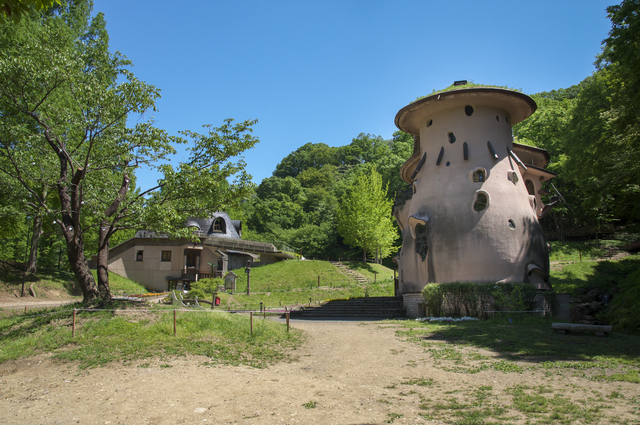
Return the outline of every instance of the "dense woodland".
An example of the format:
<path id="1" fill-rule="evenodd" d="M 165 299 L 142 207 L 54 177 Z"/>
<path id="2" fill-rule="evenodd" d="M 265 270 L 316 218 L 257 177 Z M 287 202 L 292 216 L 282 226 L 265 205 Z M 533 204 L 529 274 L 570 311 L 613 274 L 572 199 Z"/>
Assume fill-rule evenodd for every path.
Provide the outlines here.
<path id="1" fill-rule="evenodd" d="M 413 137 L 399 131 L 389 140 L 366 133 L 333 144 L 308 143 L 283 158 L 269 178 L 252 188 L 242 162 L 231 162 L 234 157 L 258 141 L 250 135 L 252 122 L 234 123 L 232 119 L 202 135 L 188 131 L 174 138 L 146 121 L 128 129 L 126 117 L 153 109 L 158 90 L 134 77 L 125 58 L 110 52 L 102 14 L 90 18 L 91 1 L 75 1 L 55 3 L 52 9 L 25 12 L 23 17 L 0 20 L 0 236 L 0 260 L 27 263 L 31 266 L 72 268 L 81 259 L 100 253 L 131 236 L 138 227 L 169 232 L 187 216 L 223 209 L 243 222 L 243 239 L 288 243 L 304 256 L 318 258 L 361 257 L 389 259 L 399 249 L 399 234 L 390 214 L 394 197 L 406 190 L 398 169 L 412 153 Z M 640 0 L 627 0 L 606 10 L 613 26 L 594 64 L 593 74 L 572 86 L 531 95 L 538 104 L 537 113 L 512 129 L 517 142 L 547 149 L 552 159 L 548 168 L 558 173 L 544 202 L 560 201 L 542 223 L 548 231 L 586 226 L 634 225 L 640 218 Z M 158 167 L 164 175 L 155 189 L 142 194 L 135 186 L 135 171 L 142 163 Z M 174 169 L 156 161 L 173 152 L 175 143 L 190 143 L 190 160 Z M 191 200 L 170 196 L 185 187 L 190 187 Z M 99 289 L 84 277 L 95 298 L 104 293 L 104 281 Z M 370 215 L 362 218 L 352 205 L 365 204 Z M 354 234 L 357 228 L 367 228 L 367 234 Z M 366 186 L 373 186 L 371 193 L 362 193 Z M 205 197 L 211 202 L 193 201 Z M 241 176 L 230 183 L 230 176 Z"/>

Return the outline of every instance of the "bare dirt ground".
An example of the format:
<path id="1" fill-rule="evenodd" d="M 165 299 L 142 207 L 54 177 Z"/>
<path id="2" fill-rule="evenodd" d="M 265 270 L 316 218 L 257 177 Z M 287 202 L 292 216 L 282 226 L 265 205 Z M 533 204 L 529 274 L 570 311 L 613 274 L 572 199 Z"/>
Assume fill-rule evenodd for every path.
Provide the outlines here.
<path id="1" fill-rule="evenodd" d="M 36 297 L 29 295 L 29 285 L 25 285 L 25 296 L 21 298 L 19 289 L 12 288 L 10 291 L 8 287 L 0 288 L 0 309 L 8 310 L 21 309 L 35 307 L 48 307 L 81 301 L 83 297 L 71 297 L 65 291 L 59 290 L 49 290 L 35 287 Z"/>
<path id="2" fill-rule="evenodd" d="M 638 384 L 597 382 L 574 375 L 549 376 L 538 370 L 521 373 L 507 373 L 491 370 L 470 374 L 446 371 L 437 365 L 425 348 L 397 337 L 398 325 L 381 322 L 325 321 L 292 320 L 292 326 L 308 333 L 308 341 L 295 352 L 296 360 L 261 369 L 227 366 L 204 366 L 205 358 L 175 358 L 125 366 L 118 364 L 82 371 L 72 364 L 57 363 L 44 356 L 0 364 L 0 424 L 190 424 L 202 423 L 277 424 L 324 424 L 445 423 L 431 417 L 427 405 L 454 397 L 464 397 L 479 388 L 490 391 L 493 404 L 511 406 L 510 396 L 504 390 L 519 385 L 545 385 L 569 398 L 579 393 L 620 394 L 626 401 L 638 396 Z M 612 402 L 612 408 L 605 414 L 634 423 L 639 419 L 629 408 L 629 404 Z M 524 416 L 510 410 L 504 423 L 524 423 Z M 433 384 L 422 386 L 407 382 L 433 379 Z M 491 352 L 475 350 L 491 357 Z"/>

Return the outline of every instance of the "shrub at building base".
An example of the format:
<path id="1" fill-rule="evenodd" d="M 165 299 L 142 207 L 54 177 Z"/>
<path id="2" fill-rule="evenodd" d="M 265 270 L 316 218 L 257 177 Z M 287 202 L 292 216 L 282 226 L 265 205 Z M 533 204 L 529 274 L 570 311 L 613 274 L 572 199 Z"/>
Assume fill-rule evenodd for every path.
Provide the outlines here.
<path id="1" fill-rule="evenodd" d="M 220 278 L 205 278 L 192 283 L 191 284 L 191 288 L 187 296 L 190 299 L 194 299 L 196 295 L 200 299 L 210 299 L 212 293 L 217 292 L 220 285 L 224 285 L 224 280 Z"/>
<path id="2" fill-rule="evenodd" d="M 450 283 L 431 283 L 426 285 L 422 291 L 425 302 L 425 306 L 429 315 L 439 317 L 446 313 L 455 317 L 459 317 L 463 315 L 477 317 L 484 311 L 536 311 L 538 290 L 529 283 L 498 283 L 452 282 Z M 555 305 L 555 293 L 548 292 L 543 295 L 547 307 L 553 312 Z"/>

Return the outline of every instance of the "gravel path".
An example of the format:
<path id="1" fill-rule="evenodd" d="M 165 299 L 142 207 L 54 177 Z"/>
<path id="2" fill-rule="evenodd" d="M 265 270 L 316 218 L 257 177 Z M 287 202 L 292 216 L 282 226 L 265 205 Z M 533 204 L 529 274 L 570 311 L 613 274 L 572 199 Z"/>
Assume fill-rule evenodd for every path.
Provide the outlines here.
<path id="1" fill-rule="evenodd" d="M 435 367 L 431 356 L 419 345 L 401 340 L 395 335 L 398 325 L 382 322 L 292 320 L 292 326 L 308 333 L 308 342 L 294 352 L 296 360 L 262 369 L 227 366 L 204 366 L 205 358 L 181 358 L 127 366 L 113 364 L 108 367 L 79 371 L 75 365 L 54 363 L 44 356 L 0 364 L 0 422 L 8 424 L 187 424 L 206 423 L 273 424 L 382 424 L 392 419 L 397 424 L 442 423 L 420 416 L 429 413 L 419 407 L 427 400 L 443 400 L 462 389 L 491 385 L 497 403 L 502 400 L 505 388 L 520 384 L 539 385 L 540 378 L 528 372 L 520 374 L 489 371 L 472 374 L 448 372 Z M 556 382 L 552 379 L 544 383 L 555 386 L 592 385 L 600 390 L 607 385 L 568 377 Z M 407 380 L 433 379 L 433 384 L 428 386 L 408 385 Z M 476 351 L 486 355 L 493 353 Z"/>

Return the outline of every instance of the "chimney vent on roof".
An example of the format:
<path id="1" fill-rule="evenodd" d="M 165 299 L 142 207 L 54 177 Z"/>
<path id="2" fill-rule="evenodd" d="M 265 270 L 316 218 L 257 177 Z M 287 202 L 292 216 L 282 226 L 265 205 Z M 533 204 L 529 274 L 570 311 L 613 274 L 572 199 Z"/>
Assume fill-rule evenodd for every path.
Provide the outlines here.
<path id="1" fill-rule="evenodd" d="M 465 85 L 467 84 L 467 80 L 457 80 L 459 81 L 454 81 L 453 85 L 456 86 Z"/>

